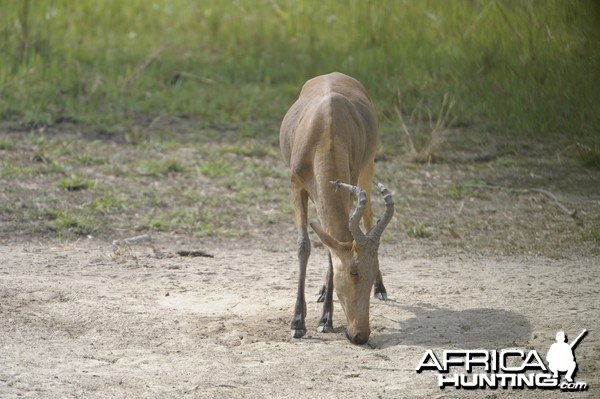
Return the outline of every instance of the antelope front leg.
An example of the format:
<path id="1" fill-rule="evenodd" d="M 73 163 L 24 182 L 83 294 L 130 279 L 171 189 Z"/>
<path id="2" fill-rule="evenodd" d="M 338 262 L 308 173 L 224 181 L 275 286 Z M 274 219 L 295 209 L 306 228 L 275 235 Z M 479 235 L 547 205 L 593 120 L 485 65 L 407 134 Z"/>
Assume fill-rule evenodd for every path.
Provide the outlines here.
<path id="1" fill-rule="evenodd" d="M 317 331 L 326 333 L 333 332 L 333 324 L 332 320 L 333 314 L 333 268 L 331 256 L 330 252 L 328 257 L 329 261 L 329 265 L 326 279 L 326 283 L 322 289 L 323 292 L 321 296 L 319 296 L 323 298 L 323 308 L 322 315 L 318 327 Z"/>
<path id="2" fill-rule="evenodd" d="M 300 338 L 305 335 L 306 331 L 305 319 L 306 313 L 305 286 L 306 273 L 307 265 L 311 250 L 311 246 L 310 239 L 308 235 L 307 225 L 308 193 L 302 189 L 294 187 L 292 190 L 292 202 L 294 207 L 296 224 L 299 233 L 298 242 L 298 249 L 299 271 L 297 297 L 294 311 L 294 315 L 291 324 L 291 338 Z"/>
<path id="3" fill-rule="evenodd" d="M 291 325 L 291 334 L 292 338 L 300 338 L 305 335 L 306 331 L 305 319 L 306 315 L 305 284 L 307 264 L 310 253 L 310 238 L 309 240 L 307 229 L 305 228 L 300 233 L 298 244 L 299 274 L 297 295 L 293 318 Z"/>

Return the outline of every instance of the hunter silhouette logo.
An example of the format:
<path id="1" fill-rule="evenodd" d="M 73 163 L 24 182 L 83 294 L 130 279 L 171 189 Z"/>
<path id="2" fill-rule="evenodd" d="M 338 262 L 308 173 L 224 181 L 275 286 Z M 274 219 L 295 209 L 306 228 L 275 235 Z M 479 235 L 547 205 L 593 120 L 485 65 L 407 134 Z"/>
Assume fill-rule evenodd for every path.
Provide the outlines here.
<path id="1" fill-rule="evenodd" d="M 453 387 L 457 389 L 506 389 L 510 388 L 517 389 L 559 389 L 563 391 L 583 391 L 588 389 L 588 383 L 581 381 L 574 381 L 574 377 L 577 367 L 574 351 L 576 347 L 583 339 L 588 332 L 585 328 L 576 338 L 569 343 L 564 331 L 558 331 L 556 335 L 556 342 L 551 345 L 547 353 L 545 363 L 536 350 L 509 349 L 493 350 L 476 349 L 472 350 L 443 350 L 440 358 L 430 348 L 425 352 L 416 368 L 417 373 L 427 370 L 438 370 L 438 386 L 442 389 Z M 561 382 L 561 374 L 565 374 L 565 381 Z M 452 368 L 460 368 L 455 372 L 450 374 Z"/>
<path id="2" fill-rule="evenodd" d="M 548 367 L 552 372 L 554 378 L 559 378 L 559 372 L 566 372 L 566 381 L 572 384 L 574 374 L 577 368 L 577 366 L 573 352 L 575 348 L 587 333 L 585 328 L 574 341 L 569 344 L 563 331 L 558 331 L 556 335 L 556 343 L 552 344 L 547 354 L 546 359 L 548 363 Z"/>

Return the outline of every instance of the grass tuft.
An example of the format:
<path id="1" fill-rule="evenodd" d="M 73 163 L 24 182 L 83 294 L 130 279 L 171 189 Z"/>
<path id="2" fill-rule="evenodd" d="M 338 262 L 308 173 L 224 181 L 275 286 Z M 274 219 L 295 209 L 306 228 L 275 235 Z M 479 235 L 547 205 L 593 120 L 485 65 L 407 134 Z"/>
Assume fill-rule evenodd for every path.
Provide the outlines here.
<path id="1" fill-rule="evenodd" d="M 600 243 L 600 228 L 593 227 L 581 233 L 580 234 L 581 239 L 585 241 L 594 241 L 598 243 Z"/>
<path id="2" fill-rule="evenodd" d="M 411 162 L 420 163 L 429 163 L 440 155 L 436 153 L 445 140 L 445 136 L 447 128 L 451 123 L 451 114 L 454 102 L 450 100 L 447 94 L 444 94 L 437 120 L 433 122 L 431 109 L 428 109 L 428 117 L 429 133 L 425 135 L 425 140 L 419 144 L 407 128 L 399 108 L 396 108 L 396 113 L 405 136 L 406 146 L 406 155 Z M 420 130 L 422 116 L 420 112 L 420 106 L 413 111 L 411 118 L 416 125 L 416 131 Z"/>
<path id="3" fill-rule="evenodd" d="M 598 143 L 590 145 L 580 144 L 582 143 L 577 143 L 576 146 L 578 153 L 578 159 L 582 166 L 600 169 L 600 140 Z"/>
<path id="4" fill-rule="evenodd" d="M 11 151 L 15 149 L 16 145 L 14 141 L 10 138 L 0 138 L 0 151 Z"/>
<path id="5" fill-rule="evenodd" d="M 107 194 L 99 198 L 94 199 L 90 204 L 90 209 L 103 214 L 108 214 L 117 213 L 122 211 L 126 209 L 125 202 L 122 198 L 114 196 L 113 194 Z"/>
<path id="6" fill-rule="evenodd" d="M 463 198 L 465 194 L 465 189 L 463 185 L 459 184 L 453 186 L 448 189 L 448 193 L 451 199 L 459 200 Z"/>
<path id="7" fill-rule="evenodd" d="M 52 210 L 54 209 L 46 211 L 46 216 L 51 224 L 51 228 L 60 235 L 67 233 L 78 235 L 91 235 L 98 231 L 98 222 L 93 218 L 89 216 L 76 216 L 62 210 Z"/>
<path id="8" fill-rule="evenodd" d="M 185 168 L 179 159 L 171 158 L 166 160 L 160 161 L 148 160 L 139 162 L 136 169 L 139 174 L 143 176 L 150 176 L 154 177 L 169 176 L 169 175 L 183 173 L 185 170 Z"/>
<path id="9" fill-rule="evenodd" d="M 414 238 L 423 239 L 431 237 L 434 233 L 424 225 L 420 223 L 416 223 L 408 227 L 407 232 L 409 236 Z"/>
<path id="10" fill-rule="evenodd" d="M 231 163 L 224 159 L 215 159 L 203 163 L 200 167 L 200 172 L 204 175 L 210 178 L 220 178 L 229 176 L 234 174 L 238 171 Z"/>
<path id="11" fill-rule="evenodd" d="M 84 177 L 80 176 L 74 176 L 66 178 L 59 181 L 57 184 L 58 187 L 67 191 L 79 191 L 86 190 L 94 186 L 94 182 Z"/>

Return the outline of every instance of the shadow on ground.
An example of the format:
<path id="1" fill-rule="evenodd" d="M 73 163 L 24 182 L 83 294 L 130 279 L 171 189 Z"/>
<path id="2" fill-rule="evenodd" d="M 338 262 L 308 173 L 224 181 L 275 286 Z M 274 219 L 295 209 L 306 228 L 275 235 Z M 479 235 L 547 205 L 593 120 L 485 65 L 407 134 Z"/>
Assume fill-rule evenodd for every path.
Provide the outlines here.
<path id="1" fill-rule="evenodd" d="M 427 348 L 496 349 L 526 345 L 530 340 L 532 329 L 530 322 L 522 315 L 518 313 L 501 309 L 477 308 L 462 310 L 455 310 L 424 305 L 418 306 L 402 306 L 402 309 L 415 314 L 412 318 L 399 322 L 399 329 L 388 333 L 385 332 L 372 336 L 370 342 L 374 347 L 385 348 L 397 345 L 403 345 L 422 346 Z"/>

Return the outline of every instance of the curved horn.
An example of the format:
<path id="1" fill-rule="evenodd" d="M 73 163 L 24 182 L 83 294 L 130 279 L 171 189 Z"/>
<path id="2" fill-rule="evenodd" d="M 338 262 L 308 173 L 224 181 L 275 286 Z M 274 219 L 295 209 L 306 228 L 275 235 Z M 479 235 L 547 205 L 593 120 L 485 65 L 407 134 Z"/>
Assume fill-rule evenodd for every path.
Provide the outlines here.
<path id="1" fill-rule="evenodd" d="M 357 198 L 356 207 L 349 220 L 349 229 L 354 239 L 358 246 L 362 246 L 366 245 L 369 239 L 362 231 L 359 226 L 360 221 L 363 215 L 367 202 L 367 198 L 366 194 L 363 190 L 356 186 L 340 182 L 339 179 L 335 181 L 330 181 L 330 183 L 335 184 L 337 189 L 341 187 L 350 191 L 355 194 Z"/>
<path id="2" fill-rule="evenodd" d="M 380 237 L 390 221 L 394 213 L 394 203 L 390 191 L 384 187 L 381 183 L 375 182 L 376 185 L 383 197 L 386 205 L 386 210 L 383 216 L 371 230 L 367 233 L 367 237 L 372 240 L 379 241 Z"/>

